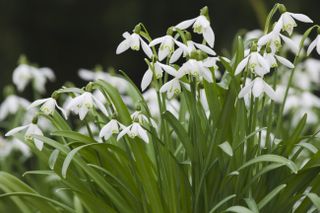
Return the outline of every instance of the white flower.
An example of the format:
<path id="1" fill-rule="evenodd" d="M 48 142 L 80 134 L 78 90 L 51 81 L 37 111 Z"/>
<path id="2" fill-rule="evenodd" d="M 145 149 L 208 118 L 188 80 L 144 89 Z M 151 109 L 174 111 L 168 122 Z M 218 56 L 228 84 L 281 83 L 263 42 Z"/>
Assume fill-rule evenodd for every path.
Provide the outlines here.
<path id="1" fill-rule="evenodd" d="M 317 52 L 320 56 L 320 34 L 318 34 L 316 38 L 309 46 L 307 50 L 307 54 L 309 55 L 315 47 Z"/>
<path id="2" fill-rule="evenodd" d="M 256 78 L 248 84 L 243 87 L 240 92 L 238 96 L 239 98 L 243 98 L 243 97 L 251 92 L 255 98 L 259 97 L 262 93 L 266 93 L 272 100 L 277 101 L 278 101 L 278 98 L 275 92 L 261 77 L 258 77 Z"/>
<path id="3" fill-rule="evenodd" d="M 191 75 L 197 78 L 201 81 L 204 79 L 209 82 L 212 83 L 213 81 L 212 74 L 209 68 L 210 67 L 214 67 L 216 63 L 216 62 L 215 58 L 207 58 L 206 60 L 202 61 L 198 61 L 194 59 L 191 59 L 184 63 L 178 71 L 178 73 L 186 73 Z"/>
<path id="4" fill-rule="evenodd" d="M 25 64 L 21 64 L 14 70 L 13 75 L 13 82 L 16 86 L 18 90 L 19 91 L 23 91 L 27 85 L 29 83 L 32 81 L 35 90 L 41 93 L 43 93 L 47 90 L 45 90 L 45 85 L 48 79 L 49 80 L 51 81 L 55 80 L 55 76 L 53 71 L 49 68 L 43 67 L 45 68 L 38 68 Z"/>
<path id="5" fill-rule="evenodd" d="M 165 58 L 171 53 L 174 51 L 174 46 L 175 40 L 172 36 L 168 35 L 167 35 L 157 38 L 150 42 L 149 46 L 151 47 L 156 45 L 160 43 L 160 46 L 158 52 L 158 57 L 159 61 L 161 61 Z"/>
<path id="6" fill-rule="evenodd" d="M 180 83 L 178 78 L 173 78 L 173 79 L 164 84 L 160 89 L 160 92 L 163 93 L 167 92 L 167 96 L 170 100 L 174 95 L 177 95 L 181 93 L 181 88 Z"/>
<path id="7" fill-rule="evenodd" d="M 83 94 L 79 95 L 71 100 L 66 108 L 67 108 L 68 111 L 72 110 L 75 114 L 79 114 L 80 121 L 81 120 L 83 120 L 89 111 L 90 110 L 94 107 L 96 106 L 97 107 L 107 116 L 108 116 L 108 113 L 104 105 L 95 97 L 90 93 L 88 92 L 84 92 Z"/>
<path id="8" fill-rule="evenodd" d="M 53 98 L 44 98 L 46 99 L 41 99 L 37 100 L 32 103 L 31 104 L 28 108 L 28 109 L 36 107 L 42 105 L 40 108 L 41 111 L 47 115 L 53 115 L 54 112 L 56 107 L 60 110 L 64 117 L 67 119 L 67 114 L 64 109 L 59 106 L 58 107 L 57 101 Z"/>
<path id="9" fill-rule="evenodd" d="M 295 68 L 294 67 L 294 66 L 290 61 L 283 57 L 282 56 L 276 55 L 272 53 L 265 53 L 264 57 L 268 63 L 269 63 L 270 67 L 275 68 L 273 67 L 278 67 L 278 63 L 276 62 L 279 62 L 285 66 L 291 69 Z"/>
<path id="10" fill-rule="evenodd" d="M 170 59 L 169 63 L 173 63 L 177 61 L 181 56 L 181 55 L 185 56 L 183 57 L 190 56 L 192 52 L 198 50 L 195 48 L 197 48 L 202 51 L 209 55 L 213 55 L 212 56 L 216 55 L 215 51 L 205 45 L 194 42 L 190 40 L 188 40 L 186 45 L 178 41 L 176 41 L 176 43 L 179 48 L 176 49 L 173 53 Z"/>
<path id="11" fill-rule="evenodd" d="M 306 23 L 313 23 L 313 21 L 307 16 L 303 14 L 293 13 L 288 12 L 284 12 L 280 17 L 278 21 L 275 26 L 275 30 L 279 32 L 280 32 L 281 28 L 284 32 L 285 31 L 290 35 L 292 34 L 293 30 L 293 28 L 297 26 L 295 20 Z"/>
<path id="12" fill-rule="evenodd" d="M 255 29 L 247 32 L 246 33 L 244 37 L 244 41 L 247 42 L 254 39 L 257 39 L 263 35 L 263 31 L 259 29 Z"/>
<path id="13" fill-rule="evenodd" d="M 15 128 L 9 131 L 9 132 L 5 134 L 6 137 L 11 136 L 17 133 L 26 129 L 27 129 L 25 133 L 25 140 L 29 140 L 34 142 L 36 147 L 41 151 L 43 147 L 43 142 L 33 137 L 33 135 L 36 135 L 43 136 L 43 134 L 41 130 L 38 126 L 37 124 L 31 123 L 30 124 L 18 127 Z"/>
<path id="14" fill-rule="evenodd" d="M 124 127 L 123 125 L 116 120 L 114 119 L 110 120 L 101 130 L 99 136 L 101 138 L 105 138 L 103 139 L 108 140 L 112 135 L 113 134 L 117 134 L 119 133 L 121 128 Z"/>
<path id="15" fill-rule="evenodd" d="M 165 65 L 158 62 L 157 62 L 153 64 L 153 67 L 148 67 L 148 69 L 145 73 L 142 79 L 141 84 L 141 88 L 143 92 L 150 84 L 151 84 L 154 74 L 156 79 L 160 79 L 163 75 L 163 67 L 167 66 L 169 65 Z"/>
<path id="16" fill-rule="evenodd" d="M 103 71 L 93 71 L 85 69 L 80 69 L 78 72 L 79 77 L 84 80 L 87 81 L 92 81 L 103 80 L 109 83 L 113 86 L 118 89 L 120 93 L 124 93 L 126 92 L 128 88 L 128 84 L 127 80 L 124 79 L 117 76 L 115 76 Z"/>
<path id="17" fill-rule="evenodd" d="M 186 29 L 192 25 L 193 23 L 193 29 L 195 33 L 202 34 L 205 40 L 211 48 L 213 48 L 215 39 L 215 36 L 213 31 L 210 25 L 210 22 L 205 16 L 201 15 L 197 17 L 196 18 L 187 20 L 180 23 L 175 26 L 176 29 L 180 29 L 182 30 Z"/>
<path id="18" fill-rule="evenodd" d="M 140 49 L 140 43 L 143 50 L 148 57 L 151 58 L 153 54 L 151 49 L 145 41 L 136 33 L 128 34 L 130 33 L 127 32 L 123 33 L 123 37 L 126 39 L 120 43 L 117 48 L 116 53 L 116 54 L 120 54 L 129 49 L 130 47 L 132 50 L 139 51 Z"/>
<path id="19" fill-rule="evenodd" d="M 26 109 L 30 103 L 26 99 L 19 97 L 15 95 L 10 95 L 3 101 L 0 107 L 0 121 L 7 117 L 10 114 L 15 114 L 21 108 Z"/>
<path id="20" fill-rule="evenodd" d="M 260 76 L 261 77 L 263 77 L 265 74 L 270 72 L 270 66 L 268 62 L 257 52 L 252 52 L 239 63 L 235 71 L 235 75 L 237 75 L 245 69 L 245 67 L 248 67 L 249 71 L 253 72 Z"/>
<path id="21" fill-rule="evenodd" d="M 298 54 L 300 41 L 294 41 L 287 37 L 283 35 L 276 31 L 271 31 L 271 32 L 263 36 L 259 39 L 257 44 L 258 44 L 259 47 L 266 45 L 271 48 L 271 52 L 274 53 L 278 51 L 281 47 L 281 40 L 283 40 L 288 47 L 296 54 Z"/>
<path id="22" fill-rule="evenodd" d="M 127 127 L 124 128 L 119 134 L 117 138 L 118 142 L 124 135 L 128 135 L 131 138 L 139 137 L 140 138 L 146 143 L 149 143 L 149 139 L 147 133 L 147 131 L 139 124 L 140 123 L 134 122 L 132 124 Z"/>
<path id="23" fill-rule="evenodd" d="M 29 82 L 32 81 L 33 77 L 33 72 L 32 70 L 36 69 L 35 68 L 26 64 L 20 64 L 13 72 L 13 82 L 16 86 L 18 90 L 19 91 L 23 91 Z"/>

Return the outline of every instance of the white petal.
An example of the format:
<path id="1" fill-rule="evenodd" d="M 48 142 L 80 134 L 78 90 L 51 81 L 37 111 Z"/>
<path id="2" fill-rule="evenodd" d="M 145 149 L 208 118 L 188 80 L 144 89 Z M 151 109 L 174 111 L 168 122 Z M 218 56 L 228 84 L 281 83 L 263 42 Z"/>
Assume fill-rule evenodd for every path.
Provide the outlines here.
<path id="1" fill-rule="evenodd" d="M 145 73 L 142 79 L 141 84 L 141 90 L 143 91 L 151 84 L 153 77 L 153 73 L 149 68 Z"/>
<path id="2" fill-rule="evenodd" d="M 36 107 L 44 103 L 50 99 L 52 98 L 44 98 L 46 99 L 41 99 L 37 100 L 30 104 L 28 108 L 27 107 L 28 110 L 34 107 Z"/>
<path id="3" fill-rule="evenodd" d="M 56 107 L 60 110 L 66 120 L 68 118 L 67 113 L 65 110 L 56 103 Z"/>
<path id="4" fill-rule="evenodd" d="M 85 69 L 80 69 L 78 72 L 79 77 L 83 80 L 88 81 L 94 80 L 95 78 L 95 73 L 89 70 Z"/>
<path id="5" fill-rule="evenodd" d="M 317 39 L 317 49 L 316 49 L 318 54 L 320 55 L 320 37 L 318 34 Z"/>
<path id="6" fill-rule="evenodd" d="M 280 34 L 280 35 L 283 40 L 292 50 L 295 54 L 298 54 L 299 48 L 299 43 L 298 45 L 294 43 L 291 39 L 285 36 Z"/>
<path id="7" fill-rule="evenodd" d="M 11 130 L 5 134 L 6 137 L 11 136 L 29 127 L 30 125 L 29 123 L 28 125 L 24 125 L 24 126 L 17 127 Z"/>
<path id="8" fill-rule="evenodd" d="M 248 62 L 249 57 L 247 57 L 243 59 L 238 65 L 235 71 L 235 75 L 237 75 L 241 72 L 243 71 L 246 66 Z"/>
<path id="9" fill-rule="evenodd" d="M 315 47 L 316 47 L 317 44 L 317 40 L 319 39 L 315 39 L 309 46 L 307 50 L 307 54 L 310 55 L 310 54 Z"/>
<path id="10" fill-rule="evenodd" d="M 192 18 L 194 19 L 191 19 L 181 22 L 175 26 L 175 28 L 183 30 L 191 26 L 196 20 L 196 18 Z"/>
<path id="11" fill-rule="evenodd" d="M 170 59 L 169 63 L 171 64 L 176 62 L 181 56 L 183 52 L 182 48 L 179 48 L 175 50 Z"/>
<path id="12" fill-rule="evenodd" d="M 211 48 L 213 48 L 215 40 L 215 36 L 213 31 L 211 27 L 208 27 L 204 29 L 203 36 L 206 41 Z"/>
<path id="13" fill-rule="evenodd" d="M 268 62 L 259 54 L 257 54 L 258 58 L 257 56 L 258 60 L 258 62 L 261 64 L 264 69 L 266 69 L 266 72 L 269 72 L 270 68 L 270 66 Z"/>
<path id="14" fill-rule="evenodd" d="M 243 98 L 245 95 L 249 93 L 254 83 L 254 81 L 251 81 L 251 82 L 242 88 L 238 95 L 239 98 Z"/>
<path id="15" fill-rule="evenodd" d="M 215 51 L 205 45 L 197 43 L 194 42 L 194 44 L 197 48 L 210 55 L 216 55 Z"/>
<path id="16" fill-rule="evenodd" d="M 272 36 L 272 32 L 263 36 L 259 39 L 257 44 L 260 46 L 262 46 L 268 43 L 268 42 L 271 38 Z"/>
<path id="17" fill-rule="evenodd" d="M 163 42 L 164 41 L 166 36 L 162 36 L 162 37 L 157 38 L 151 41 L 149 45 L 151 47 Z"/>
<path id="18" fill-rule="evenodd" d="M 254 97 L 259 97 L 262 93 L 264 90 L 264 82 L 261 78 L 257 78 L 253 81 L 254 83 L 252 89 L 252 93 Z"/>
<path id="19" fill-rule="evenodd" d="M 118 134 L 117 141 L 118 141 L 126 134 L 130 131 L 131 125 L 125 128 Z"/>
<path id="20" fill-rule="evenodd" d="M 276 94 L 274 90 L 265 82 L 263 82 L 264 84 L 264 91 L 272 100 L 276 101 L 280 100 L 279 99 Z"/>
<path id="21" fill-rule="evenodd" d="M 211 71 L 207 68 L 203 68 L 202 75 L 207 82 L 212 83 L 213 81 L 212 75 Z"/>
<path id="22" fill-rule="evenodd" d="M 98 99 L 94 96 L 92 95 L 91 95 L 96 105 L 101 111 L 102 112 L 107 116 L 109 115 L 109 114 L 103 103 Z"/>
<path id="23" fill-rule="evenodd" d="M 43 144 L 44 146 L 43 142 L 35 138 L 34 139 L 34 143 L 37 149 L 40 151 L 43 149 Z"/>
<path id="24" fill-rule="evenodd" d="M 276 55 L 275 54 L 276 59 L 282 64 L 286 66 L 291 69 L 295 68 L 294 67 L 294 66 L 290 61 L 283 57 Z"/>
<path id="25" fill-rule="evenodd" d="M 79 116 L 80 120 L 83 120 L 87 114 L 88 113 L 88 109 L 84 107 L 81 107 L 79 110 Z"/>
<path id="26" fill-rule="evenodd" d="M 174 80 L 172 80 L 168 82 L 163 85 L 160 89 L 160 93 L 163 93 L 167 91 L 171 88 L 173 81 Z"/>
<path id="27" fill-rule="evenodd" d="M 126 39 L 127 40 L 122 41 L 118 46 L 116 50 L 116 54 L 120 54 L 129 49 L 130 47 L 130 41 Z"/>
<path id="28" fill-rule="evenodd" d="M 166 48 L 159 48 L 158 57 L 159 61 L 161 61 L 165 58 L 170 54 L 170 49 Z"/>
<path id="29" fill-rule="evenodd" d="M 307 16 L 303 14 L 297 13 L 289 13 L 291 16 L 297 20 L 298 20 L 305 23 L 313 23 L 313 21 Z"/>
<path id="30" fill-rule="evenodd" d="M 169 74 L 173 76 L 176 76 L 178 72 L 177 71 L 176 69 L 168 65 L 157 62 L 157 64 L 159 64 L 162 69 Z"/>
<path id="31" fill-rule="evenodd" d="M 146 55 L 150 58 L 151 58 L 153 54 L 152 55 L 152 50 L 151 49 L 145 41 L 141 38 L 140 39 L 142 48 Z"/>
<path id="32" fill-rule="evenodd" d="M 121 35 L 126 39 L 130 38 L 130 33 L 129 32 L 125 32 Z"/>
<path id="33" fill-rule="evenodd" d="M 147 143 L 149 143 L 149 140 L 146 130 L 144 129 L 139 125 L 138 128 L 138 134 L 143 141 Z"/>

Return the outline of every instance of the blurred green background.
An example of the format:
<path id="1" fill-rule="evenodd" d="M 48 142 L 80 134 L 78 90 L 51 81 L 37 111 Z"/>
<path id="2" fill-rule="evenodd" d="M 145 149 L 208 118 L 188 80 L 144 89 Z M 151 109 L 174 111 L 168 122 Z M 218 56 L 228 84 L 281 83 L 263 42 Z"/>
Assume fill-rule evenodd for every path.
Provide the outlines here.
<path id="1" fill-rule="evenodd" d="M 110 66 L 124 70 L 138 83 L 146 68 L 143 60 L 144 54 L 130 51 L 118 56 L 115 53 L 116 47 L 122 40 L 121 34 L 125 31 L 131 31 L 138 22 L 144 22 L 153 38 L 165 34 L 167 27 L 174 25 L 183 20 L 197 16 L 200 8 L 206 5 L 209 6 L 212 24 L 214 30 L 216 34 L 216 42 L 215 49 L 220 54 L 223 48 L 229 48 L 233 37 L 239 29 L 245 29 L 252 30 L 260 27 L 266 15 L 276 2 L 284 3 L 289 11 L 305 13 L 317 23 L 320 23 L 320 0 L 289 0 L 285 1 L 261 0 L 212 0 L 208 1 L 194 0 L 164 0 L 160 1 L 152 0 L 51 0 L 0 0 L 0 88 L 11 82 L 11 74 L 16 65 L 20 54 L 26 54 L 31 62 L 35 62 L 42 66 L 49 66 L 56 72 L 57 80 L 54 84 L 49 85 L 49 92 L 59 87 L 67 80 L 73 81 L 80 87 L 82 83 L 77 76 L 78 68 L 91 68 L 100 63 L 105 67 Z"/>

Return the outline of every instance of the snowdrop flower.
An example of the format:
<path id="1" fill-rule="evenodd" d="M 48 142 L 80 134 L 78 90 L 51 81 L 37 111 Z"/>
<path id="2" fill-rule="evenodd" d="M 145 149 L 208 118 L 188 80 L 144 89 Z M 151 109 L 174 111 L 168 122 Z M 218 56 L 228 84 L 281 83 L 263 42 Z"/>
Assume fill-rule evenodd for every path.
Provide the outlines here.
<path id="1" fill-rule="evenodd" d="M 194 59 L 191 59 L 184 63 L 181 67 L 178 72 L 182 73 L 186 73 L 191 75 L 197 78 L 201 81 L 204 79 L 209 82 L 212 83 L 213 81 L 212 74 L 209 68 L 210 67 L 214 67 L 216 62 L 214 58 L 207 58 L 206 60 L 202 61 L 198 61 Z"/>
<path id="2" fill-rule="evenodd" d="M 118 89 L 120 93 L 124 93 L 127 91 L 128 87 L 128 83 L 125 79 L 112 75 L 109 73 L 102 71 L 93 71 L 85 69 L 80 69 L 78 72 L 79 77 L 83 80 L 88 81 L 104 80 L 105 81 L 109 83 L 113 86 Z"/>
<path id="3" fill-rule="evenodd" d="M 40 110 L 41 111 L 47 115 L 53 115 L 55 108 L 58 108 L 66 119 L 67 119 L 67 114 L 64 109 L 59 106 L 58 105 L 56 99 L 52 98 L 44 98 L 46 99 L 41 99 L 37 100 L 32 103 L 31 104 L 28 108 L 29 109 L 36 107 L 41 105 Z"/>
<path id="4" fill-rule="evenodd" d="M 119 134 L 117 138 L 118 142 L 124 135 L 128 135 L 131 138 L 139 137 L 140 138 L 146 143 L 149 143 L 149 139 L 147 133 L 147 131 L 137 122 L 133 122 L 132 124 L 127 127 L 124 128 Z"/>
<path id="5" fill-rule="evenodd" d="M 308 58 L 304 63 L 305 70 L 308 74 L 308 75 L 312 81 L 316 83 L 320 83 L 320 60 Z"/>
<path id="6" fill-rule="evenodd" d="M 94 107 L 96 106 L 97 107 L 107 116 L 108 116 L 108 113 L 104 105 L 95 97 L 90 93 L 88 92 L 84 92 L 83 94 L 79 95 L 71 100 L 66 108 L 67 108 L 68 111 L 73 111 L 74 113 L 79 115 L 80 120 L 83 120 L 89 111 L 90 110 Z"/>
<path id="7" fill-rule="evenodd" d="M 175 39 L 170 35 L 167 35 L 157 38 L 150 42 L 149 46 L 151 47 L 156 45 L 159 44 L 160 44 L 160 46 L 158 52 L 158 57 L 159 61 L 161 61 L 165 58 L 171 53 L 174 51 L 174 47 Z"/>
<path id="8" fill-rule="evenodd" d="M 37 149 L 41 151 L 43 147 L 43 142 L 33 137 L 33 135 L 36 135 L 43 136 L 43 134 L 41 130 L 38 126 L 37 124 L 31 123 L 30 124 L 18 127 L 15 128 L 11 130 L 7 133 L 5 135 L 6 137 L 11 136 L 17 133 L 26 129 L 27 129 L 24 136 L 25 138 L 25 140 L 29 140 L 34 142 Z"/>
<path id="9" fill-rule="evenodd" d="M 248 67 L 249 71 L 253 72 L 260 76 L 261 77 L 270 72 L 270 66 L 268 62 L 257 52 L 251 52 L 248 56 L 243 59 L 238 65 L 235 71 L 235 75 L 237 75 L 245 69 L 245 67 Z"/>
<path id="10" fill-rule="evenodd" d="M 34 73 L 34 71 L 33 71 L 35 68 L 26 64 L 20 64 L 13 72 L 13 82 L 16 86 L 18 90 L 20 92 L 24 90 L 28 83 L 32 81 Z"/>
<path id="11" fill-rule="evenodd" d="M 7 157 L 11 152 L 13 148 L 13 144 L 10 142 L 6 140 L 2 137 L 0 135 L 0 159 L 3 160 L 3 158 Z"/>
<path id="12" fill-rule="evenodd" d="M 47 90 L 45 90 L 45 85 L 48 80 L 53 81 L 55 80 L 55 76 L 53 71 L 49 68 L 43 67 L 45 68 L 36 68 L 26 64 L 21 64 L 14 70 L 13 75 L 13 82 L 17 87 L 18 91 L 23 91 L 27 85 L 29 83 L 32 81 L 35 90 L 41 93 L 43 93 Z"/>
<path id="13" fill-rule="evenodd" d="M 154 75 L 156 79 L 158 79 L 162 78 L 163 74 L 163 68 L 169 65 L 165 65 L 158 62 L 157 62 L 150 66 L 153 66 L 151 67 L 149 66 L 147 71 L 145 73 L 142 79 L 141 84 L 141 88 L 143 92 L 151 83 L 153 78 Z"/>
<path id="14" fill-rule="evenodd" d="M 278 55 L 276 55 L 272 53 L 265 53 L 264 57 L 268 63 L 269 63 L 270 67 L 275 68 L 273 67 L 278 67 L 278 62 L 279 62 L 285 66 L 291 69 L 295 68 L 294 67 L 294 66 L 290 61 L 283 57 Z"/>
<path id="15" fill-rule="evenodd" d="M 297 25 L 295 21 L 296 20 L 306 23 L 313 23 L 313 21 L 307 16 L 303 14 L 296 13 L 284 12 L 280 17 L 278 21 L 275 26 L 275 30 L 279 32 L 280 32 L 280 30 L 286 31 L 290 36 L 292 34 L 294 27 L 298 26 Z"/>
<path id="16" fill-rule="evenodd" d="M 186 45 L 178 41 L 176 41 L 176 43 L 179 48 L 176 49 L 173 53 L 170 59 L 169 63 L 173 63 L 177 61 L 181 56 L 182 54 L 184 57 L 189 56 L 190 56 L 192 52 L 198 50 L 195 48 L 197 48 L 207 54 L 212 56 L 216 55 L 215 51 L 205 45 L 194 42 L 190 40 L 188 40 Z"/>
<path id="17" fill-rule="evenodd" d="M 281 47 L 281 41 L 283 40 L 286 45 L 296 54 L 298 54 L 300 41 L 294 41 L 287 37 L 283 35 L 276 31 L 271 31 L 271 32 L 261 37 L 258 41 L 258 43 L 257 43 L 260 48 L 265 45 L 271 48 L 271 52 L 274 53 L 276 53 Z"/>
<path id="18" fill-rule="evenodd" d="M 213 31 L 210 25 L 210 21 L 203 15 L 198 16 L 198 17 L 184 21 L 176 25 L 175 28 L 178 29 L 183 30 L 188 28 L 192 25 L 193 25 L 193 29 L 195 33 L 202 34 L 205 40 L 211 48 L 213 48 L 215 39 L 215 36 Z"/>
<path id="19" fill-rule="evenodd" d="M 266 93 L 272 100 L 277 101 L 278 101 L 278 98 L 275 92 L 261 77 L 258 77 L 256 78 L 248 84 L 242 88 L 238 96 L 239 98 L 243 98 L 243 97 L 251 92 L 255 98 L 259 97 L 262 93 Z"/>
<path id="20" fill-rule="evenodd" d="M 310 54 L 312 51 L 312 50 L 316 48 L 317 53 L 320 55 L 320 34 L 318 34 L 316 38 L 309 46 L 307 50 L 307 54 L 310 55 Z"/>
<path id="21" fill-rule="evenodd" d="M 177 95 L 181 93 L 180 78 L 182 78 L 186 73 L 182 71 L 180 71 L 180 72 L 174 69 L 173 67 L 166 65 L 166 69 L 164 69 L 167 73 L 174 77 L 174 78 L 169 81 L 163 85 L 160 89 L 160 93 L 164 93 L 167 92 L 167 96 L 170 100 L 174 95 Z"/>
<path id="22" fill-rule="evenodd" d="M 263 36 L 263 31 L 259 29 L 254 29 L 256 30 L 252 30 L 247 32 L 246 33 L 244 37 L 244 41 L 247 42 L 254 39 L 258 39 L 259 37 Z"/>
<path id="23" fill-rule="evenodd" d="M 139 34 L 135 33 L 129 34 L 128 32 L 124 32 L 122 36 L 126 39 L 120 43 L 117 48 L 116 53 L 116 54 L 120 54 L 129 49 L 130 47 L 132 50 L 139 51 L 140 49 L 140 44 L 145 54 L 150 58 L 151 58 L 153 54 L 151 49 L 145 41 L 141 38 Z"/>
<path id="24" fill-rule="evenodd" d="M 29 105 L 30 103 L 26 99 L 19 97 L 15 95 L 9 95 L 3 102 L 0 107 L 0 121 L 7 117 L 10 114 L 14 114 L 21 108 L 26 109 Z"/>
<path id="25" fill-rule="evenodd" d="M 121 124 L 121 123 L 114 119 L 111 119 L 101 130 L 99 136 L 101 138 L 105 138 L 103 139 L 108 140 L 113 134 L 117 134 L 119 133 L 121 128 L 125 128 L 125 126 Z"/>

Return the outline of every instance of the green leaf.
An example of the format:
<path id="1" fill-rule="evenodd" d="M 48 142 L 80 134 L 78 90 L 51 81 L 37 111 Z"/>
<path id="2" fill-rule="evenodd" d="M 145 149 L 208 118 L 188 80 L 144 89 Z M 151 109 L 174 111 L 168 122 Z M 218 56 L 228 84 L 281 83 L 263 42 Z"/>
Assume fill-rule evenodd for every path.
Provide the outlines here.
<path id="1" fill-rule="evenodd" d="M 241 206 L 233 206 L 229 208 L 224 211 L 230 212 L 241 213 L 256 213 L 251 210 L 245 207 Z"/>
<path id="2" fill-rule="evenodd" d="M 259 210 L 260 210 L 267 204 L 277 195 L 288 185 L 285 184 L 283 184 L 279 186 L 274 189 L 263 198 L 258 204 Z"/>
<path id="3" fill-rule="evenodd" d="M 313 193 L 310 193 L 307 195 L 317 209 L 319 212 L 320 210 L 320 198 L 317 194 Z"/>
<path id="4" fill-rule="evenodd" d="M 234 195 L 231 195 L 227 197 L 222 200 L 211 209 L 209 213 L 213 213 L 220 207 L 227 202 L 237 196 L 235 195 L 237 194 L 232 194 Z"/>
<path id="5" fill-rule="evenodd" d="M 240 167 L 238 170 L 239 171 L 253 164 L 265 162 L 270 162 L 282 164 L 288 167 L 292 172 L 296 174 L 298 171 L 298 169 L 294 162 L 291 161 L 281 156 L 277 155 L 269 154 L 265 154 L 267 155 L 262 155 L 250 160 Z"/>

